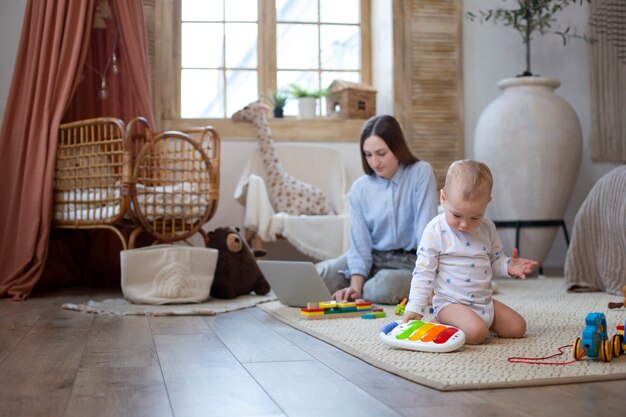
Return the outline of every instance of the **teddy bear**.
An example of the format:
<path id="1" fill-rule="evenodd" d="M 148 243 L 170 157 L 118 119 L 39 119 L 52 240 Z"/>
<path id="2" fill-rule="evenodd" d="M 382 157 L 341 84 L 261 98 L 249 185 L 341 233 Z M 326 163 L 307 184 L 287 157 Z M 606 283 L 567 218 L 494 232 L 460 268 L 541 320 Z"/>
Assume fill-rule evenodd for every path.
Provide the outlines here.
<path id="1" fill-rule="evenodd" d="M 218 249 L 218 258 L 210 295 L 216 298 L 231 299 L 241 295 L 249 294 L 253 291 L 258 295 L 266 295 L 271 289 L 256 262 L 256 258 L 266 254 L 261 250 L 252 250 L 245 240 L 241 236 L 239 228 L 227 227 L 220 227 L 208 233 L 208 242 L 207 247 Z"/>

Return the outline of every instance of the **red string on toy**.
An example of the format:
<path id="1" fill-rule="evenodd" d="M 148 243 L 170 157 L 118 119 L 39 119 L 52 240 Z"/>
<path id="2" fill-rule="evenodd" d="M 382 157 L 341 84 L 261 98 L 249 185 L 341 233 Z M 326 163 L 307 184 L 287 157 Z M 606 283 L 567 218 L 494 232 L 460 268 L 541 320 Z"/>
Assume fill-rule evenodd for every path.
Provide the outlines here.
<path id="1" fill-rule="evenodd" d="M 527 357 L 511 357 L 506 360 L 511 363 L 537 364 L 542 365 L 565 365 L 573 363 L 580 360 L 585 354 L 587 350 L 588 346 L 586 346 L 578 357 L 573 360 L 566 362 L 544 362 L 544 360 L 550 359 L 559 356 L 563 355 L 564 349 L 569 347 L 573 347 L 573 344 L 563 345 L 558 348 L 559 352 L 553 355 L 542 357 L 531 358 Z"/>

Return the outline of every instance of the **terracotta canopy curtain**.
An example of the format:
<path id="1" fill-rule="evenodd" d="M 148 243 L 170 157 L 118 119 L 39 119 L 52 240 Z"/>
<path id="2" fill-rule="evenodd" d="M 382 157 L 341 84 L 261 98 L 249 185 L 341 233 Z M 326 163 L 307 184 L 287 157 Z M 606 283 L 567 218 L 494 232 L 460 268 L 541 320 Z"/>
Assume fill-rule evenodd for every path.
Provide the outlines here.
<path id="1" fill-rule="evenodd" d="M 108 2 L 89 0 L 63 0 L 47 1 L 29 0 L 26 8 L 22 33 L 0 136 L 0 174 L 4 179 L 0 184 L 0 195 L 3 201 L 0 205 L 0 296 L 21 299 L 28 297 L 41 275 L 47 257 L 53 202 L 53 180 L 59 124 L 64 120 L 87 117 L 108 116 L 127 118 L 142 114 L 152 120 L 142 7 L 141 0 L 112 0 Z M 92 24 L 96 7 L 102 7 L 103 3 L 111 4 L 119 29 L 120 73 L 115 85 L 116 91 L 110 90 L 111 98 L 117 94 L 117 99 L 94 101 L 99 92 L 80 82 L 85 70 L 84 64 L 89 51 L 92 55 Z M 110 39 L 106 31 L 97 40 L 106 46 Z M 93 102 L 89 107 L 85 103 L 89 100 Z"/>
<path id="2" fill-rule="evenodd" d="M 63 122 L 106 116 L 119 118 L 128 121 L 138 115 L 144 116 L 153 124 L 146 39 L 144 27 L 142 0 L 101 0 L 96 6 L 96 19 L 100 18 L 103 22 L 92 29 L 85 64 L 82 68 L 82 75 L 71 102 L 63 118 Z M 108 95 L 105 99 L 100 99 L 99 94 L 103 77 L 106 80 Z M 116 74 L 112 71 L 112 52 L 116 53 L 120 73 Z M 110 8 L 110 12 L 103 12 L 104 7 Z"/>

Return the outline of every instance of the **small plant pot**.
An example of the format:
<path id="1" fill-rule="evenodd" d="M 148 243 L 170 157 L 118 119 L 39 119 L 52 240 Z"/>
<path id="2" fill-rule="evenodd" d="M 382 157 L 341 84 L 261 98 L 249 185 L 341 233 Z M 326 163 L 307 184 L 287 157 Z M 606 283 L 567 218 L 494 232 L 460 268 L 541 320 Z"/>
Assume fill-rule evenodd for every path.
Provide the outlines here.
<path id="1" fill-rule="evenodd" d="M 273 114 L 274 118 L 283 118 L 284 116 L 284 109 L 279 107 L 275 107 L 273 110 Z"/>
<path id="2" fill-rule="evenodd" d="M 315 118 L 316 108 L 316 103 L 317 99 L 314 97 L 300 97 L 298 100 L 298 107 L 299 111 L 298 116 L 299 119 L 310 119 Z"/>

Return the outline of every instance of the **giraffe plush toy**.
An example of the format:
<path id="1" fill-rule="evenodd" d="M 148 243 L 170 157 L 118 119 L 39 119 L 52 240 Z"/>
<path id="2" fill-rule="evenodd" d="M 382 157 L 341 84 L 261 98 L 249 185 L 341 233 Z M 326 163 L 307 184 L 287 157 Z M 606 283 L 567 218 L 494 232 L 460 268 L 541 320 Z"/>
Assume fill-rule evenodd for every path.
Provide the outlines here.
<path id="1" fill-rule="evenodd" d="M 276 151 L 267 119 L 268 106 L 259 100 L 251 103 L 242 109 L 233 114 L 232 120 L 252 123 L 256 129 L 262 161 L 268 183 L 271 203 L 276 212 L 285 212 L 291 215 L 328 215 L 335 214 L 322 191 L 317 187 L 299 180 L 289 175 L 280 160 Z"/>

